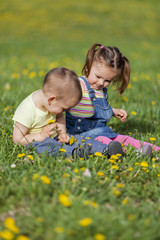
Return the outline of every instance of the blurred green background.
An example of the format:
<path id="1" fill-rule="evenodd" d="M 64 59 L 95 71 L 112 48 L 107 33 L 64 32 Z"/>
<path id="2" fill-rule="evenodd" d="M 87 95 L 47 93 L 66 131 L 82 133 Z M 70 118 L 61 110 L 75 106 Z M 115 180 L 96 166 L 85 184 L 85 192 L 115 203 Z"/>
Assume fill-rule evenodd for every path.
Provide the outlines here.
<path id="1" fill-rule="evenodd" d="M 100 0 L 84 0 L 78 1 L 70 0 L 66 1 L 62 0 L 19 0 L 13 1 L 9 0 L 5 1 L 1 0 L 0 7 L 0 46 L 1 62 L 10 56 L 16 56 L 20 59 L 28 58 L 32 62 L 34 58 L 38 58 L 46 57 L 53 61 L 68 57 L 78 61 L 83 61 L 87 51 L 92 43 L 99 42 L 105 45 L 116 46 L 130 59 L 132 66 L 132 71 L 143 71 L 153 69 L 158 71 L 159 63 L 159 57 L 160 50 L 159 46 L 160 32 L 160 22 L 159 20 L 160 4 L 158 0 L 153 1 L 147 0 L 136 1 Z"/>

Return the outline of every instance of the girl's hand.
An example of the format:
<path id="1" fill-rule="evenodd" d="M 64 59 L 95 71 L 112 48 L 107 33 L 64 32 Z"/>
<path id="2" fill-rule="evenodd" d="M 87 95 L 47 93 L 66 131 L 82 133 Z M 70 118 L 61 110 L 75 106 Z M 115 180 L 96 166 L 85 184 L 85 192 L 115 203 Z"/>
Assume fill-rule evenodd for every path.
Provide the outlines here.
<path id="1" fill-rule="evenodd" d="M 123 109 L 117 109 L 113 108 L 113 116 L 116 118 L 120 119 L 121 122 L 125 122 L 127 117 L 127 112 Z"/>
<path id="2" fill-rule="evenodd" d="M 52 123 L 54 124 L 49 124 L 44 127 L 43 128 L 41 132 L 40 133 L 44 141 L 47 137 L 50 137 L 54 134 L 56 133 L 56 126 L 57 128 L 56 123 Z"/>
<path id="3" fill-rule="evenodd" d="M 62 134 L 58 135 L 58 142 L 64 143 L 68 143 L 70 138 L 68 134 L 66 133 L 60 133 Z"/>

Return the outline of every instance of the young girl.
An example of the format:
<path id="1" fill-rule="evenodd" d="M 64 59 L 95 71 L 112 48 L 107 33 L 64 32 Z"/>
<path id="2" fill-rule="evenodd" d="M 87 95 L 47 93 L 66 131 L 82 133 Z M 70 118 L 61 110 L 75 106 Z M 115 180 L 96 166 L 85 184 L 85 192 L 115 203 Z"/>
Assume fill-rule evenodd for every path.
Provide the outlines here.
<path id="1" fill-rule="evenodd" d="M 123 109 L 111 108 L 108 102 L 107 87 L 112 83 L 118 84 L 118 88 L 116 90 L 122 94 L 127 87 L 130 79 L 130 65 L 128 59 L 120 52 L 118 48 L 114 47 L 107 47 L 97 43 L 92 45 L 87 54 L 86 61 L 82 71 L 82 74 L 85 76 L 79 78 L 81 83 L 83 95 L 82 100 L 73 108 L 66 112 L 67 130 L 70 134 L 79 134 L 85 137 L 91 137 L 95 139 L 104 143 L 108 144 L 114 140 L 126 145 L 130 144 L 139 150 L 142 147 L 142 153 L 145 155 L 150 155 L 153 146 L 155 151 L 158 151 L 160 148 L 151 144 L 134 139 L 129 136 L 121 135 L 113 132 L 113 130 L 106 125 L 112 116 L 119 118 L 121 122 L 125 122 L 127 117 L 127 112 Z"/>

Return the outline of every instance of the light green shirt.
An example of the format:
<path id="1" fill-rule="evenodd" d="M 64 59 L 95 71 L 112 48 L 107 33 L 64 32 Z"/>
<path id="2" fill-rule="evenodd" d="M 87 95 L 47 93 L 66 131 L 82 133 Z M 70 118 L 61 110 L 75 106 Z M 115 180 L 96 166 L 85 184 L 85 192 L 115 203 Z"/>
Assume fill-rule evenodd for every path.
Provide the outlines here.
<path id="1" fill-rule="evenodd" d="M 52 120 L 56 121 L 56 117 L 55 113 L 54 115 L 47 112 L 45 112 L 36 107 L 33 101 L 32 96 L 33 93 L 23 100 L 19 106 L 18 106 L 12 119 L 13 120 L 19 123 L 20 123 L 29 129 L 29 133 L 36 133 L 41 132 L 42 128 L 46 125 L 47 125 L 50 120 Z"/>

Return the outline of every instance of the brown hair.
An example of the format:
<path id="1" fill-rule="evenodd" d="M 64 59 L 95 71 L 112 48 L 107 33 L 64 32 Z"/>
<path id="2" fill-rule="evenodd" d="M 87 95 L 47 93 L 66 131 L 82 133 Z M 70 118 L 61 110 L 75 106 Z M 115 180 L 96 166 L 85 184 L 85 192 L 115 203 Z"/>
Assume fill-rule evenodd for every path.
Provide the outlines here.
<path id="1" fill-rule="evenodd" d="M 129 84 L 130 76 L 130 64 L 128 59 L 124 56 L 122 54 L 119 50 L 118 48 L 114 47 L 104 46 L 99 43 L 96 43 L 92 45 L 89 50 L 86 57 L 86 61 L 84 66 L 82 70 L 82 74 L 84 74 L 87 78 L 89 74 L 93 63 L 93 62 L 97 61 L 102 62 L 106 62 L 107 65 L 112 68 L 119 72 L 118 73 L 117 77 L 113 80 L 113 83 L 117 83 L 118 84 L 118 88 L 116 90 L 120 92 L 121 95 Z M 95 48 L 100 47 L 97 49 Z"/>
<path id="2" fill-rule="evenodd" d="M 62 98 L 67 93 L 69 98 L 75 97 L 80 101 L 82 97 L 82 91 L 81 87 L 80 82 L 76 73 L 66 68 L 62 67 L 56 67 L 58 68 L 51 69 L 45 76 L 42 88 L 44 92 L 50 91 L 54 92 L 53 91 L 57 94 L 58 98 Z"/>

